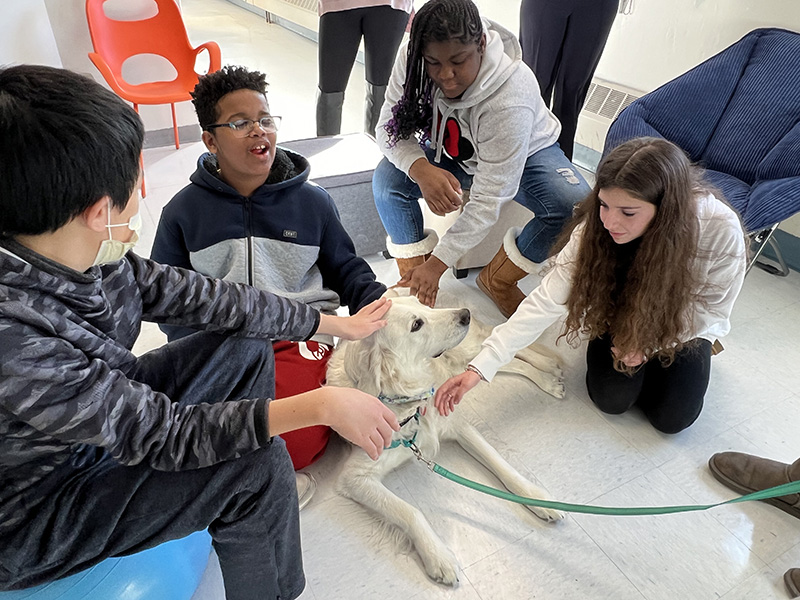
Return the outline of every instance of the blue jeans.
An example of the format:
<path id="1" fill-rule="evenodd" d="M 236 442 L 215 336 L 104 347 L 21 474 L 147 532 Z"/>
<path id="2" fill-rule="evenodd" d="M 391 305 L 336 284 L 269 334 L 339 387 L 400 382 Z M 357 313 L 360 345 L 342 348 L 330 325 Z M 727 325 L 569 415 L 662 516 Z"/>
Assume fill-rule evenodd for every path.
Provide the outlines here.
<path id="1" fill-rule="evenodd" d="M 590 188 L 578 171 L 566 157 L 557 143 L 528 157 L 515 200 L 536 214 L 525 226 L 517 239 L 517 246 L 522 255 L 534 262 L 540 262 L 547 258 L 551 247 L 567 220 L 572 214 L 573 206 L 583 200 L 590 192 Z M 421 196 L 420 188 L 404 173 L 384 158 L 375 170 L 373 177 L 373 193 L 379 215 L 393 243 L 398 244 L 410 244 L 423 240 L 423 218 L 418 201 Z M 457 177 L 463 189 L 470 189 L 473 177 L 467 173 L 454 161 L 444 154 L 440 163 L 433 163 L 435 152 L 428 147 L 425 154 L 431 163 L 448 171 Z"/>

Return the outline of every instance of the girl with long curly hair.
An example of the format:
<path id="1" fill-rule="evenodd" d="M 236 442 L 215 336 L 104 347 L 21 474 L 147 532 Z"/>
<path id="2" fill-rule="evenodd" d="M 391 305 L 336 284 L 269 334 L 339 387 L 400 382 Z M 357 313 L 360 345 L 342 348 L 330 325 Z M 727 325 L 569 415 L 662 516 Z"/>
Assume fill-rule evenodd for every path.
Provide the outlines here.
<path id="1" fill-rule="evenodd" d="M 586 382 L 590 398 L 604 413 L 621 414 L 637 404 L 657 430 L 674 434 L 690 426 L 699 417 L 709 380 L 712 340 L 729 333 L 729 316 L 746 274 L 747 247 L 739 215 L 703 184 L 701 171 L 691 164 L 684 152 L 671 142 L 653 137 L 630 140 L 611 151 L 599 165 L 593 190 L 577 210 L 571 226 L 562 234 L 552 268 L 507 322 L 495 328 L 466 372 L 448 380 L 437 392 L 436 404 L 445 415 L 482 379 L 488 380 L 522 348 L 534 341 L 550 324 L 566 314 L 562 336 L 574 345 L 583 337 L 588 338 Z"/>
<path id="2" fill-rule="evenodd" d="M 591 189 L 557 144 L 561 125 L 544 104 L 535 75 L 522 61 L 521 49 L 514 35 L 498 24 L 482 18 L 472 0 L 428 0 L 414 18 L 408 46 L 398 54 L 375 135 L 385 156 L 373 175 L 373 190 L 377 208 L 389 237 L 387 248 L 397 260 L 402 286 L 408 286 L 424 305 L 434 306 L 440 276 L 471 248 L 478 244 L 497 221 L 502 205 L 513 200 L 531 209 L 535 215 L 523 228 L 510 230 L 493 261 L 479 274 L 479 286 L 508 317 L 525 296 L 515 284 L 547 257 L 550 247 L 571 215 L 573 208 Z M 439 241 L 433 231 L 425 230 L 418 200 L 423 197 L 432 212 L 441 215 L 462 209 L 462 189 L 471 191 L 462 213 Z"/>

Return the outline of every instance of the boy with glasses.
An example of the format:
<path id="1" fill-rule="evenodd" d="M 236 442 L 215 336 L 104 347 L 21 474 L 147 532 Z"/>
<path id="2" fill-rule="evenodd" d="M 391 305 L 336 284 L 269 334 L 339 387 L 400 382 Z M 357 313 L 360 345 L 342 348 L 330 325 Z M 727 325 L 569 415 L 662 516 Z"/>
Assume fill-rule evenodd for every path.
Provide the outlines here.
<path id="1" fill-rule="evenodd" d="M 111 557 L 138 552 L 207 528 L 219 558 L 228 600 L 298 597 L 304 587 L 296 494 L 289 459 L 279 433 L 314 424 L 327 424 L 377 458 L 399 426 L 392 412 L 376 399 L 353 389 L 323 388 L 274 402 L 272 339 L 305 340 L 318 333 L 360 339 L 381 327 L 387 301 L 380 301 L 352 317 L 325 316 L 313 308 L 251 287 L 221 281 L 146 260 L 129 251 L 139 237 L 139 163 L 144 131 L 137 114 L 116 95 L 83 76 L 50 67 L 22 65 L 0 70 L 0 252 L 0 590 L 24 589 L 76 573 Z M 131 351 L 144 320 L 205 330 L 137 357 Z"/>
<path id="2" fill-rule="evenodd" d="M 276 146 L 279 117 L 271 115 L 266 95 L 267 85 L 263 74 L 234 65 L 201 77 L 192 95 L 207 152 L 200 157 L 190 184 L 175 196 L 163 210 L 151 256 L 154 261 L 195 270 L 207 275 L 247 284 L 298 301 L 329 315 L 345 304 L 352 314 L 381 296 L 385 290 L 364 260 L 357 256 L 352 241 L 340 223 L 334 203 L 326 191 L 308 181 L 309 163 L 303 156 Z M 334 340 L 329 336 L 316 336 L 305 342 L 277 342 L 275 346 L 277 399 L 321 387 Z M 298 430 L 283 436 L 296 470 L 309 466 L 323 453 L 331 432 L 326 426 Z M 297 485 L 303 503 L 313 494 L 313 480 L 298 474 Z M 189 333 L 185 330 L 163 327 L 171 341 Z"/>

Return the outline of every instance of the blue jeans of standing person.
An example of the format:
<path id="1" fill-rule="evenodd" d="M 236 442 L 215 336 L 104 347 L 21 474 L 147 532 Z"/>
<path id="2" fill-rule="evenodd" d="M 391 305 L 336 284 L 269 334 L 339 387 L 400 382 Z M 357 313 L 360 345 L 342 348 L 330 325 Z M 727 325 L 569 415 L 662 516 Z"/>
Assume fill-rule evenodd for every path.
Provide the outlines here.
<path id="1" fill-rule="evenodd" d="M 574 205 L 583 200 L 590 192 L 590 188 L 577 169 L 566 157 L 558 145 L 554 144 L 535 153 L 527 159 L 515 201 L 531 210 L 535 216 L 525 226 L 516 241 L 520 253 L 533 262 L 542 262 L 548 256 L 553 243 L 572 213 Z M 418 242 L 424 238 L 423 216 L 418 201 L 422 195 L 419 186 L 384 157 L 375 171 L 373 177 L 373 191 L 377 209 L 386 230 L 394 244 L 410 244 Z M 472 176 L 466 173 L 457 162 L 444 155 L 439 163 L 434 162 L 435 151 L 428 147 L 425 152 L 430 163 L 454 174 L 465 190 L 472 186 Z"/>

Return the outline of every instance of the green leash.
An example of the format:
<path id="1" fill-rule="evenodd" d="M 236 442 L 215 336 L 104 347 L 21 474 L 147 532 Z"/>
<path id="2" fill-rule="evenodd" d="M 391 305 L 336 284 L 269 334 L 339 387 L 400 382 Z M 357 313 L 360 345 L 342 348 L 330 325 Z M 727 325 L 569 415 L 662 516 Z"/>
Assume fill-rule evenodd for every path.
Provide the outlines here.
<path id="1" fill-rule="evenodd" d="M 408 445 L 416 458 L 426 464 L 430 470 L 445 478 L 464 486 L 481 492 L 485 494 L 521 504 L 569 512 L 604 515 L 619 516 L 659 515 L 706 510 L 719 506 L 749 501 L 763 500 L 791 494 L 800 494 L 800 481 L 792 482 L 752 493 L 726 501 L 713 504 L 701 505 L 638 507 L 621 508 L 576 504 L 554 501 L 528 498 L 487 486 L 452 473 L 434 462 L 424 458 L 416 445 L 412 443 Z"/>

